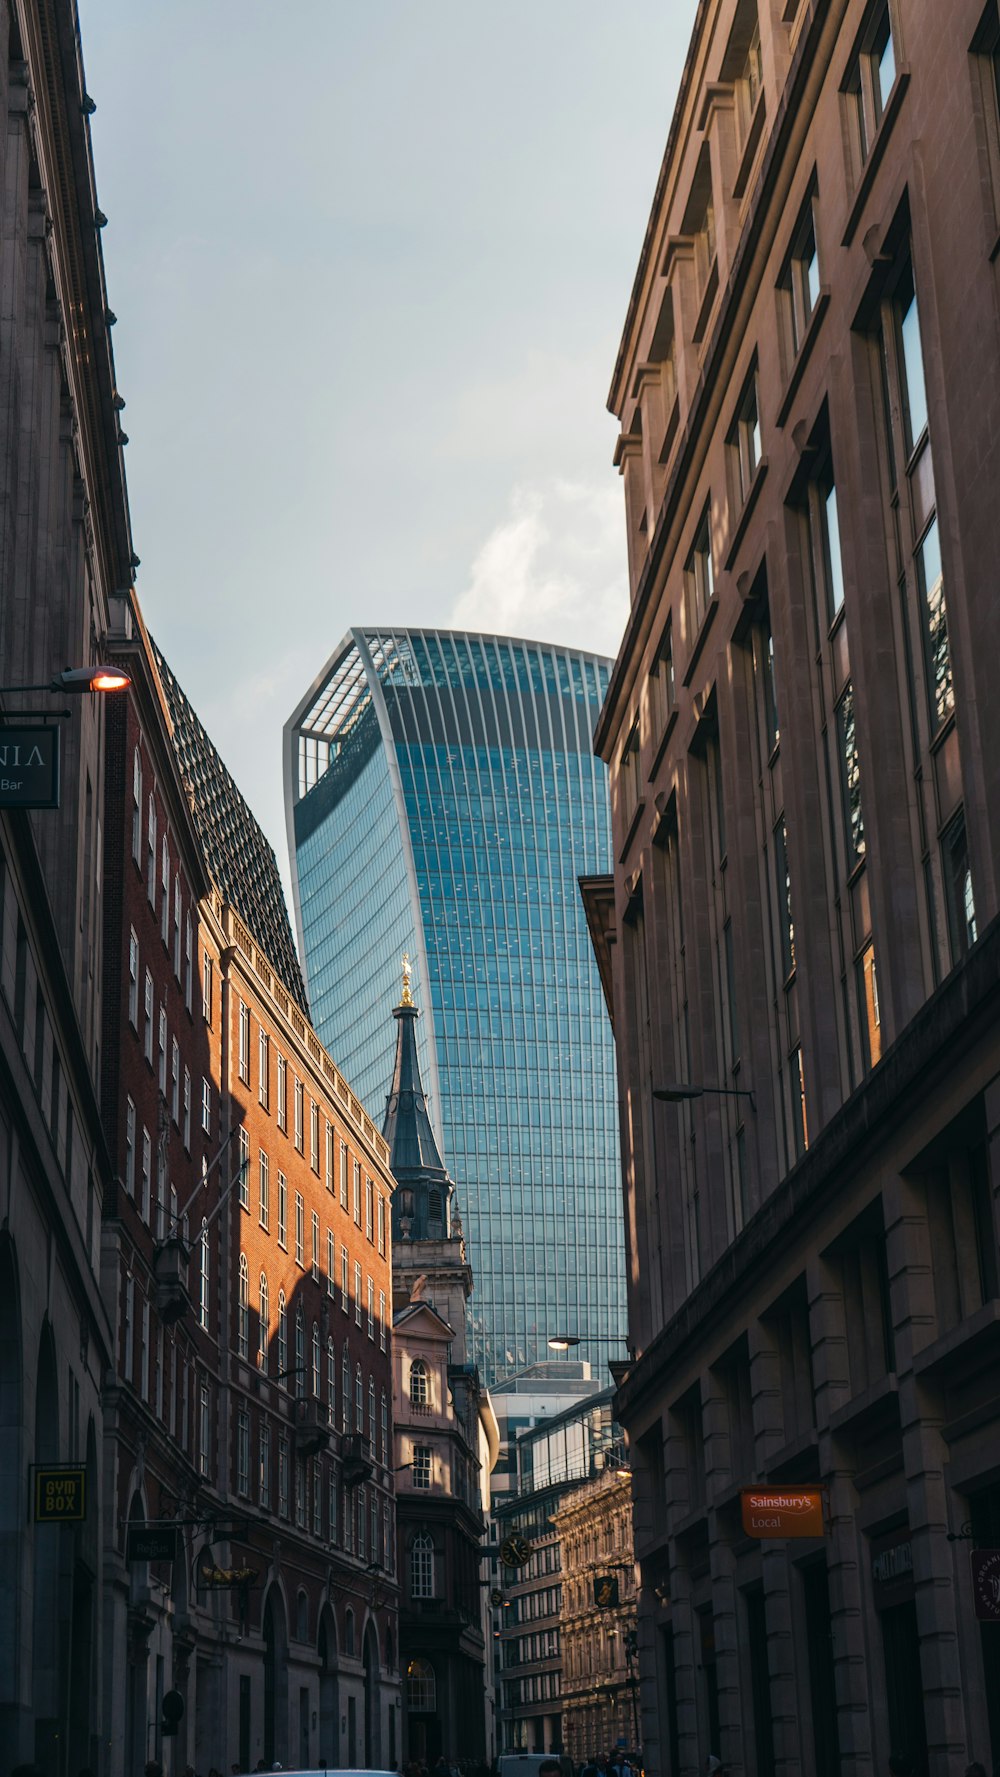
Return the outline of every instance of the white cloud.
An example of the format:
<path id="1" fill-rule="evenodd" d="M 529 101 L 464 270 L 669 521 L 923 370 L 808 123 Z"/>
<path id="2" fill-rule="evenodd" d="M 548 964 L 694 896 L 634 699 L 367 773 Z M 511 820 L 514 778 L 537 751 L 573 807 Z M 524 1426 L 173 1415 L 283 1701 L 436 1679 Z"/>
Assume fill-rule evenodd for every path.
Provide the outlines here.
<path id="1" fill-rule="evenodd" d="M 453 605 L 449 621 L 456 627 L 573 645 L 615 656 L 628 614 L 627 566 L 624 521 L 620 491 L 615 485 L 591 486 L 558 478 L 547 483 L 515 486 L 510 496 L 507 515 L 492 529 L 472 562 L 468 586 Z"/>

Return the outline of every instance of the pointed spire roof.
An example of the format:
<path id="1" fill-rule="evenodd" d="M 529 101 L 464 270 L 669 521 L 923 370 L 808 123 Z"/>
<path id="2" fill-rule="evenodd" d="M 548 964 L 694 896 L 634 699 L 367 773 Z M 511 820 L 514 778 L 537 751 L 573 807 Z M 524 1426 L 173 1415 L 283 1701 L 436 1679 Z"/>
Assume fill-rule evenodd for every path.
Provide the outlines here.
<path id="1" fill-rule="evenodd" d="M 418 1178 L 431 1182 L 450 1183 L 432 1128 L 420 1074 L 416 1042 L 416 1021 L 420 1015 L 411 998 L 409 960 L 404 960 L 402 1002 L 392 1011 L 398 1027 L 396 1058 L 392 1086 L 387 1098 L 383 1134 L 390 1147 L 390 1167 L 397 1181 L 410 1182 Z"/>

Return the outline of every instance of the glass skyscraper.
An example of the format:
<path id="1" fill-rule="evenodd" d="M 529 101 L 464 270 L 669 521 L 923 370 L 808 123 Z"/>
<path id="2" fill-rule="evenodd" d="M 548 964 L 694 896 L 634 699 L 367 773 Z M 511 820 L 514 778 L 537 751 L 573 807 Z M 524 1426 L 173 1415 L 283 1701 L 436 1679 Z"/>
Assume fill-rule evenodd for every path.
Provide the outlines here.
<path id="1" fill-rule="evenodd" d="M 472 1309 L 472 1353 L 490 1382 L 551 1356 L 546 1338 L 562 1330 L 610 1340 L 624 1335 L 626 1320 L 614 1046 L 577 880 L 612 869 L 607 769 L 592 753 L 592 735 L 612 662 L 577 651 L 497 637 L 432 631 L 364 629 L 349 633 L 285 726 L 285 788 L 296 915 L 314 1025 L 374 1117 L 381 1111 L 392 1078 L 401 954 L 410 954 L 421 1071 L 440 1148 L 456 1185 L 475 1281 Z"/>

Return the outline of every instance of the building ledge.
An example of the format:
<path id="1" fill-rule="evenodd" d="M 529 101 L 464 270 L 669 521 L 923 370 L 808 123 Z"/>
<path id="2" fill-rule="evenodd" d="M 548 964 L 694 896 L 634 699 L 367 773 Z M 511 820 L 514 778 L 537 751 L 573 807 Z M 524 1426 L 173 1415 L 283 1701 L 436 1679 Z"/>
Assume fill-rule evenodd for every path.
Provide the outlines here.
<path id="1" fill-rule="evenodd" d="M 907 66 L 901 65 L 873 141 L 870 152 L 860 175 L 842 239 L 842 247 L 850 247 L 869 196 L 889 138 L 910 81 L 910 72 Z"/>
<path id="2" fill-rule="evenodd" d="M 789 375 L 787 385 L 776 416 L 776 425 L 780 429 L 786 424 L 808 362 L 830 302 L 831 292 L 829 285 L 823 285 L 820 289 L 807 326 Z"/>
<path id="3" fill-rule="evenodd" d="M 1000 1344 L 1000 1300 L 993 1298 L 985 1303 L 980 1309 L 914 1356 L 912 1365 L 915 1375 L 928 1379 L 945 1375 L 957 1358 L 965 1365 L 970 1358 L 984 1356 Z"/>

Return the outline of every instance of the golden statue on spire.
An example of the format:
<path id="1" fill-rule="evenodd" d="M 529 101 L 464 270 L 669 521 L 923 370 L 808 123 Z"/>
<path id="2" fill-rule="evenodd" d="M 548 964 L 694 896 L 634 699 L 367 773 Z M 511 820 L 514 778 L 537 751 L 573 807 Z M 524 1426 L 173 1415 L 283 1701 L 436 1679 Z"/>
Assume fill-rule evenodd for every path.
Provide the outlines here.
<path id="1" fill-rule="evenodd" d="M 411 979 L 412 971 L 409 953 L 404 953 L 402 959 L 402 994 L 400 1004 L 405 1007 L 412 1007 L 414 1003 L 411 994 Z"/>

